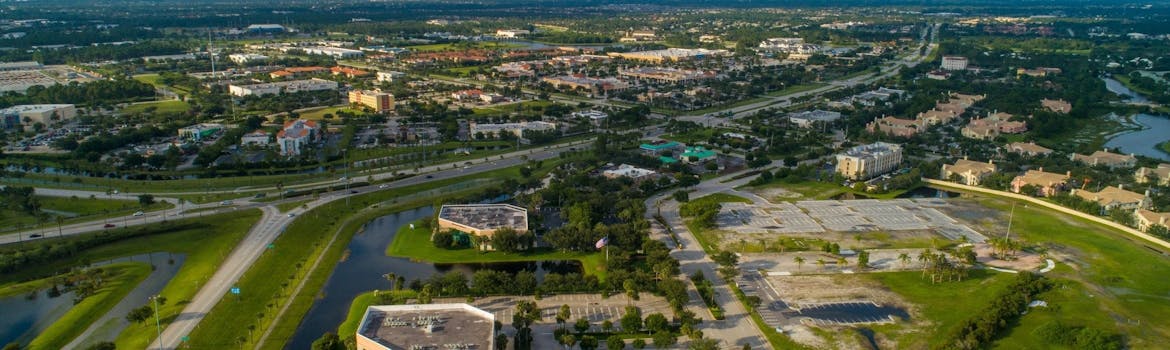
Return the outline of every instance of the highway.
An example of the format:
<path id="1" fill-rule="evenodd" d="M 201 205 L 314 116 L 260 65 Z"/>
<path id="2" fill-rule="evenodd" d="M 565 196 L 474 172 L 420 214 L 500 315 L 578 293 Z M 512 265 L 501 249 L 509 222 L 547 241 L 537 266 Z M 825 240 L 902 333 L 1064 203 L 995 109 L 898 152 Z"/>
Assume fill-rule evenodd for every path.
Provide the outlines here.
<path id="1" fill-rule="evenodd" d="M 399 188 L 428 182 L 474 174 L 520 165 L 526 161 L 519 156 L 527 155 L 529 160 L 541 160 L 557 157 L 561 152 L 587 146 L 588 140 L 576 143 L 553 146 L 546 149 L 520 152 L 511 156 L 470 165 L 462 165 L 462 163 L 451 163 L 420 169 L 420 171 L 431 171 L 420 175 L 380 185 L 373 185 L 351 188 L 350 192 L 340 191 L 325 194 L 301 207 L 296 208 L 290 211 L 293 217 L 280 213 L 272 203 L 250 203 L 239 208 L 248 208 L 259 207 L 263 212 L 261 219 L 227 258 L 222 266 L 202 288 L 180 314 L 164 331 L 162 335 L 161 347 L 157 339 L 151 344 L 150 349 L 164 348 L 173 350 L 181 345 L 183 337 L 189 334 L 203 318 L 230 290 L 233 285 L 259 257 L 269 244 L 273 242 L 296 217 L 305 212 L 324 204 L 373 191 Z"/>

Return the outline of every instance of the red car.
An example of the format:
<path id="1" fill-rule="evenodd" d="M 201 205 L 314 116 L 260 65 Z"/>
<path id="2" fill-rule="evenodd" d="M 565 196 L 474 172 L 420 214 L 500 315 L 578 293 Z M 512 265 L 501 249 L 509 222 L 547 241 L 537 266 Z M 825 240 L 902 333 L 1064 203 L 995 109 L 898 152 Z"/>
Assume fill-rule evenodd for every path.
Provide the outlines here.
<path id="1" fill-rule="evenodd" d="M 113 224 L 108 223 L 103 226 L 105 228 L 112 228 L 116 226 Z"/>

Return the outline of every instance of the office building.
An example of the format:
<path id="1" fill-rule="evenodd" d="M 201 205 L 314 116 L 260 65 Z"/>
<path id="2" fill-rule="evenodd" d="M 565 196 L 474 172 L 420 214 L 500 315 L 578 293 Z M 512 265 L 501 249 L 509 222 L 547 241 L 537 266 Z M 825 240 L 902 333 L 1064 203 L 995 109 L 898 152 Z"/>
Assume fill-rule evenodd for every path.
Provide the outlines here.
<path id="1" fill-rule="evenodd" d="M 902 161 L 902 149 L 900 145 L 882 142 L 877 142 L 872 144 L 856 146 L 836 156 L 837 161 L 836 172 L 845 177 L 852 180 L 866 180 L 886 173 L 896 169 Z"/>

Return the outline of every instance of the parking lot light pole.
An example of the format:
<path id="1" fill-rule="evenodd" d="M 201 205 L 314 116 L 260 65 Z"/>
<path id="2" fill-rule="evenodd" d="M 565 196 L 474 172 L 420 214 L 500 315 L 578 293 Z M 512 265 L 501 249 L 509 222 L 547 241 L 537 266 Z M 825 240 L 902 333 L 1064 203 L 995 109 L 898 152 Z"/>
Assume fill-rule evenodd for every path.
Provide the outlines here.
<path id="1" fill-rule="evenodd" d="M 154 308 L 154 312 L 156 320 L 156 331 L 158 336 L 157 341 L 159 345 L 159 349 L 162 349 L 162 344 L 163 342 L 161 338 L 161 326 L 159 314 L 158 309 L 158 301 L 159 295 L 155 295 L 150 297 L 153 302 Z"/>

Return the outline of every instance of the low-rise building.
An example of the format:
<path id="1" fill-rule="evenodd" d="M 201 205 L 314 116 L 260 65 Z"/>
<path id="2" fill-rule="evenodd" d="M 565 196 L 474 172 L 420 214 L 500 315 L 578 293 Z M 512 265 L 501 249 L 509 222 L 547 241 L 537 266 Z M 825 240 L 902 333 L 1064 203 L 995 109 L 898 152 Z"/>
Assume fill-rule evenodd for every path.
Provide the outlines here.
<path id="1" fill-rule="evenodd" d="M 528 30 L 516 29 L 500 29 L 496 31 L 496 36 L 500 38 L 521 38 L 529 35 L 532 33 Z"/>
<path id="2" fill-rule="evenodd" d="M 967 69 L 969 63 L 967 57 L 955 56 L 944 56 L 942 59 L 940 68 L 944 70 L 954 71 Z"/>
<path id="3" fill-rule="evenodd" d="M 283 155 L 290 156 L 299 156 L 311 144 L 320 140 L 322 132 L 319 126 L 315 121 L 307 120 L 293 120 L 285 123 L 282 129 L 277 134 L 277 141 Z"/>
<path id="4" fill-rule="evenodd" d="M 1019 193 L 1027 186 L 1035 187 L 1037 193 L 1025 193 L 1029 195 L 1038 195 L 1046 197 L 1054 195 L 1065 189 L 1068 181 L 1071 177 L 1071 172 L 1064 174 L 1060 174 L 1044 172 L 1042 168 L 1038 170 L 1029 170 L 1013 179 L 1011 183 L 1012 192 Z"/>
<path id="5" fill-rule="evenodd" d="M 454 92 L 451 94 L 452 99 L 459 101 L 478 100 L 483 93 L 483 91 L 478 89 L 470 89 L 466 90 L 462 90 Z"/>
<path id="6" fill-rule="evenodd" d="M 584 118 L 588 119 L 595 125 L 599 125 L 608 118 L 608 114 L 604 112 L 592 109 L 590 110 L 577 111 L 570 114 L 571 117 L 578 118 Z"/>
<path id="7" fill-rule="evenodd" d="M 715 159 L 717 155 L 714 151 L 701 146 L 688 146 L 681 155 L 677 157 L 685 163 L 699 163 Z"/>
<path id="8" fill-rule="evenodd" d="M 0 71 L 15 71 L 34 70 L 38 70 L 43 68 L 42 64 L 36 61 L 19 61 L 17 62 L 0 62 Z"/>
<path id="9" fill-rule="evenodd" d="M 1055 100 L 1047 99 L 1042 99 L 1041 102 L 1042 107 L 1056 113 L 1066 114 L 1070 112 L 1072 107 L 1070 103 L 1065 101 L 1062 99 Z"/>
<path id="10" fill-rule="evenodd" d="M 37 104 L 33 105 L 19 105 L 6 108 L 0 109 L 0 120 L 2 120 L 5 128 L 14 128 L 21 125 L 27 126 L 31 126 L 37 123 L 48 125 L 58 122 L 64 122 L 69 121 L 75 118 L 77 114 L 75 106 L 71 104 Z"/>
<path id="11" fill-rule="evenodd" d="M 803 38 L 769 38 L 760 43 L 758 46 L 759 50 L 772 51 L 793 54 L 812 54 L 817 52 L 821 49 L 818 45 L 805 43 Z"/>
<path id="12" fill-rule="evenodd" d="M 269 57 L 264 55 L 247 53 L 242 53 L 240 54 L 232 54 L 228 56 L 230 61 L 237 64 L 245 64 L 253 62 L 268 61 Z"/>
<path id="13" fill-rule="evenodd" d="M 407 76 L 407 74 L 402 72 L 392 71 L 386 72 L 377 72 L 377 82 L 388 82 L 392 83 Z"/>
<path id="14" fill-rule="evenodd" d="M 518 137 L 523 137 L 523 132 L 528 131 L 547 131 L 556 130 L 556 123 L 540 121 L 524 121 L 526 122 L 489 124 L 473 122 L 469 123 L 470 135 L 477 135 L 481 134 L 487 137 L 498 137 L 503 133 L 510 133 Z"/>
<path id="15" fill-rule="evenodd" d="M 438 217 L 438 223 L 440 230 L 455 230 L 466 234 L 490 238 L 497 231 L 504 228 L 511 228 L 521 235 L 528 232 L 528 223 L 527 210 L 521 207 L 507 204 L 467 204 L 465 205 L 442 205 Z"/>
<path id="16" fill-rule="evenodd" d="M 837 161 L 836 172 L 845 177 L 852 180 L 866 180 L 878 176 L 896 169 L 902 161 L 902 149 L 901 145 L 882 142 L 877 142 L 872 144 L 856 146 L 847 150 L 843 153 L 836 156 Z"/>
<path id="17" fill-rule="evenodd" d="M 351 90 L 348 94 L 348 101 L 352 104 L 356 104 L 370 108 L 376 112 L 381 113 L 394 110 L 395 106 L 394 97 L 392 94 L 378 90 Z"/>
<path id="18" fill-rule="evenodd" d="M 796 112 L 790 113 L 787 116 L 789 121 L 798 126 L 806 128 L 811 127 L 816 122 L 830 123 L 834 121 L 839 120 L 842 116 L 841 112 L 827 111 L 817 109 L 817 110 Z"/>
<path id="19" fill-rule="evenodd" d="M 1128 210 L 1149 209 L 1152 202 L 1148 196 L 1123 189 L 1120 187 L 1108 186 L 1098 192 L 1094 192 L 1086 190 L 1073 189 L 1072 194 L 1084 200 L 1094 202 L 1101 206 L 1103 212 L 1115 209 Z"/>
<path id="20" fill-rule="evenodd" d="M 1162 163 L 1155 168 L 1139 167 L 1134 176 L 1136 183 L 1148 183 L 1152 182 L 1161 186 L 1170 186 L 1170 164 Z"/>
<path id="21" fill-rule="evenodd" d="M 1140 231 L 1148 231 L 1152 226 L 1157 225 L 1165 227 L 1170 227 L 1170 213 L 1163 213 L 1155 212 L 1145 209 L 1139 209 L 1135 211 L 1135 223 Z"/>
<path id="22" fill-rule="evenodd" d="M 726 50 L 668 48 L 668 49 L 644 51 L 632 52 L 613 52 L 607 54 L 608 56 L 630 60 L 657 63 L 673 62 L 696 59 L 703 59 L 709 57 L 723 56 L 731 53 Z"/>
<path id="23" fill-rule="evenodd" d="M 311 66 L 307 67 L 291 67 L 279 70 L 273 71 L 269 73 L 270 77 L 274 79 L 289 78 L 294 78 L 318 73 L 322 73 L 326 71 L 326 68 L 317 66 Z"/>
<path id="24" fill-rule="evenodd" d="M 632 84 L 613 78 L 593 78 L 578 74 L 576 75 L 569 75 L 554 77 L 548 77 L 542 78 L 542 81 L 550 84 L 557 88 L 573 90 L 579 89 L 595 93 L 600 93 L 619 92 L 630 88 Z"/>
<path id="25" fill-rule="evenodd" d="M 997 168 L 992 161 L 984 162 L 971 161 L 964 158 L 955 162 L 955 164 L 944 164 L 942 167 L 942 178 L 948 180 L 953 178 L 963 184 L 971 186 L 979 186 L 984 178 L 996 172 Z"/>
<path id="26" fill-rule="evenodd" d="M 1028 156 L 1046 156 L 1051 154 L 1053 150 L 1036 144 L 1035 142 L 1013 142 L 1006 146 L 1008 152 L 1016 153 Z"/>
<path id="27" fill-rule="evenodd" d="M 422 349 L 473 350 L 482 350 L 495 349 L 495 316 L 491 313 L 467 304 L 450 304 L 369 305 L 357 328 L 355 339 L 356 348 L 362 350 L 418 350 Z"/>
<path id="28" fill-rule="evenodd" d="M 180 128 L 177 131 L 177 136 L 181 139 L 197 141 L 201 141 L 223 130 L 223 125 L 214 123 L 203 123 Z"/>
<path id="29" fill-rule="evenodd" d="M 252 145 L 261 146 L 267 146 L 270 142 L 270 136 L 268 132 L 262 129 L 245 134 L 241 138 L 241 145 L 244 146 Z"/>
<path id="30" fill-rule="evenodd" d="M 668 152 L 672 153 L 684 150 L 685 146 L 679 142 L 673 141 L 660 140 L 652 143 L 643 143 L 638 147 L 641 151 L 650 155 L 660 155 Z"/>
<path id="31" fill-rule="evenodd" d="M 1132 155 L 1128 155 L 1112 153 L 1107 150 L 1097 151 L 1089 155 L 1083 155 L 1074 153 L 1069 156 L 1071 160 L 1080 162 L 1092 166 L 1102 165 L 1111 169 L 1126 168 L 1131 168 L 1136 166 L 1137 159 Z"/>
<path id="32" fill-rule="evenodd" d="M 1038 67 L 1034 69 L 1020 68 L 1017 69 L 1017 76 L 1025 76 L 1023 75 L 1034 77 L 1044 77 L 1050 74 L 1059 74 L 1063 71 L 1059 68 Z"/>
<path id="33" fill-rule="evenodd" d="M 991 139 L 1003 134 L 1017 134 L 1026 132 L 1027 128 L 1026 122 L 1022 121 L 1010 121 L 1012 115 L 1005 113 L 993 113 L 984 118 L 974 119 L 961 129 L 961 134 L 965 137 L 976 139 L 985 140 Z"/>
<path id="34" fill-rule="evenodd" d="M 639 180 L 651 177 L 657 174 L 655 171 L 641 168 L 626 164 L 622 164 L 615 168 L 603 171 L 602 175 L 607 178 L 612 179 L 623 177 Z"/>
<path id="35" fill-rule="evenodd" d="M 365 55 L 361 50 L 348 49 L 336 47 L 316 46 L 309 47 L 298 48 L 309 55 L 323 55 L 341 59 L 354 58 L 359 58 Z"/>
<path id="36" fill-rule="evenodd" d="M 301 80 L 280 82 L 241 85 L 229 84 L 229 91 L 233 96 L 268 95 L 276 95 L 309 91 L 336 90 L 338 87 L 338 83 L 333 81 L 315 78 L 307 80 Z"/>
<path id="37" fill-rule="evenodd" d="M 866 124 L 866 130 L 871 133 L 883 133 L 898 137 L 911 137 L 926 128 L 920 128 L 919 124 L 916 120 L 902 119 L 891 116 L 884 116 Z"/>
<path id="38" fill-rule="evenodd" d="M 672 68 L 650 67 L 638 67 L 636 68 L 619 70 L 619 75 L 636 80 L 643 80 L 662 83 L 685 83 L 716 78 L 718 76 L 715 72 L 707 71 Z"/>
<path id="39" fill-rule="evenodd" d="M 363 70 L 347 67 L 336 66 L 330 69 L 332 75 L 343 75 L 348 78 L 353 78 L 364 77 L 370 75 L 370 72 Z"/>

